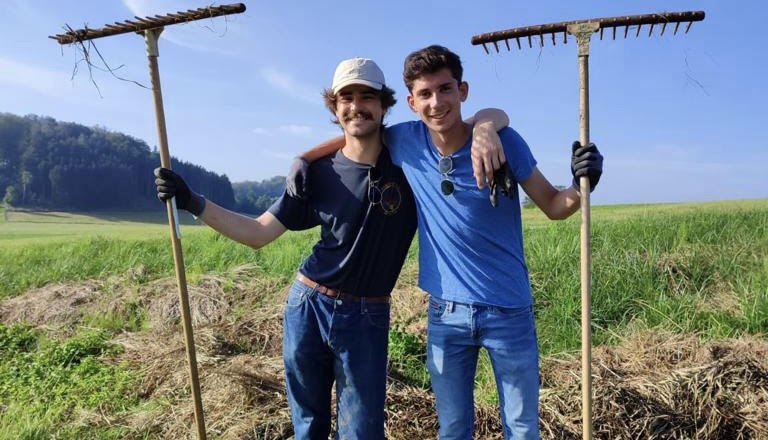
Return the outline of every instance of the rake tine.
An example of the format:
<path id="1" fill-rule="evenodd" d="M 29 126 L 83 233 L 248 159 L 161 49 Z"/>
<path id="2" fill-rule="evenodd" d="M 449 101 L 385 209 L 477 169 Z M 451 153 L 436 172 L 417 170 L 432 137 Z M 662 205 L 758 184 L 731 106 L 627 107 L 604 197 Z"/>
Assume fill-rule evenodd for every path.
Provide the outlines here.
<path id="1" fill-rule="evenodd" d="M 540 46 L 543 47 L 544 47 L 544 45 L 543 34 L 539 34 L 540 38 Z"/>
<path id="2" fill-rule="evenodd" d="M 509 43 L 509 40 L 507 39 L 504 40 L 507 50 L 510 51 L 511 51 Z"/>
<path id="3" fill-rule="evenodd" d="M 636 37 L 639 37 L 640 32 L 642 25 L 640 25 L 642 24 L 638 25 L 636 33 Z"/>
<path id="4" fill-rule="evenodd" d="M 652 35 L 653 30 L 654 26 L 654 24 L 651 24 L 650 31 L 649 29 L 648 37 L 651 37 Z"/>
<path id="5" fill-rule="evenodd" d="M 522 49 L 519 37 L 517 39 L 516 37 L 516 42 L 519 50 L 523 50 Z"/>
<path id="6" fill-rule="evenodd" d="M 673 35 L 677 35 L 676 34 L 680 25 L 680 22 L 676 22 L 675 27 L 673 34 Z"/>
<path id="7" fill-rule="evenodd" d="M 531 35 L 529 35 L 528 38 L 529 48 L 532 48 L 532 42 Z"/>
<path id="8" fill-rule="evenodd" d="M 629 26 L 628 24 L 627 26 L 625 26 L 624 34 L 624 38 L 626 39 L 628 34 Z"/>
<path id="9" fill-rule="evenodd" d="M 556 37 L 555 33 L 552 33 L 551 35 L 553 46 L 556 46 Z"/>
<path id="10" fill-rule="evenodd" d="M 603 40 L 603 34 L 604 28 L 600 28 L 600 37 L 599 35 L 600 40 Z"/>
<path id="11" fill-rule="evenodd" d="M 616 26 L 612 27 L 612 40 L 614 40 L 615 42 L 616 36 L 616 27 L 614 27 Z"/>
<path id="12" fill-rule="evenodd" d="M 78 30 L 71 30 L 63 34 L 50 37 L 55 39 L 61 44 L 66 44 L 124 33 L 135 32 L 140 32 L 169 25 L 178 24 L 205 18 L 209 18 L 243 12 L 246 6 L 240 3 L 220 6 L 212 6 L 195 10 L 189 10 L 185 13 L 180 12 L 164 15 L 157 15 L 141 18 L 135 17 L 137 21 L 127 20 L 124 22 L 118 22 L 99 28 L 89 28 Z"/>
<path id="13" fill-rule="evenodd" d="M 563 44 L 567 44 L 567 34 L 568 34 L 567 32 L 563 32 Z"/>
<path id="14" fill-rule="evenodd" d="M 498 42 L 494 41 L 493 43 L 496 51 L 497 53 L 501 52 L 499 50 Z"/>
<path id="15" fill-rule="evenodd" d="M 662 22 L 662 27 L 661 31 L 660 36 L 663 36 L 666 28 L 667 23 L 665 21 L 663 24 Z"/>
<path id="16" fill-rule="evenodd" d="M 486 54 L 490 54 L 490 52 L 489 52 L 487 47 L 485 43 L 483 43 L 482 46 L 486 53 Z"/>
<path id="17" fill-rule="evenodd" d="M 692 21 L 690 22 L 688 22 L 688 24 L 686 28 L 685 33 L 687 34 L 691 27 L 693 23 Z"/>

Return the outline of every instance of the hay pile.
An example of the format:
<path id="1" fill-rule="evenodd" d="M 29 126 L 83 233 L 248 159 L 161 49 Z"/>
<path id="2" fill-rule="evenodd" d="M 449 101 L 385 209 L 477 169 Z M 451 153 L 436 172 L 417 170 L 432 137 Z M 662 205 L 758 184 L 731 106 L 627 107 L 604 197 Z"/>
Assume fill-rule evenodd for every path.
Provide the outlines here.
<path id="1" fill-rule="evenodd" d="M 617 347 L 599 347 L 593 355 L 594 434 L 597 439 L 735 439 L 768 439 L 768 344 L 764 339 L 748 338 L 702 343 L 694 336 L 648 333 L 633 337 Z M 579 359 L 545 360 L 542 365 L 541 425 L 543 438 L 564 439 L 581 439 Z"/>
<path id="2" fill-rule="evenodd" d="M 698 439 L 768 439 L 768 341 L 755 337 L 704 343 L 694 336 L 647 333 L 634 336 L 615 347 L 599 347 L 593 352 L 594 430 L 595 439 Z M 266 280 L 248 266 L 225 278 L 204 277 L 189 286 L 206 426 L 210 435 L 225 439 L 279 440 L 293 437 L 282 374 L 281 339 L 282 298 L 287 284 L 284 280 Z M 118 282 L 91 281 L 76 285 L 57 285 L 29 291 L 25 295 L 0 302 L 0 320 L 6 323 L 26 321 L 45 328 L 73 329 L 89 314 L 105 310 L 117 313 L 139 306 L 147 313 L 151 329 L 139 332 L 122 332 L 113 339 L 125 349 L 113 362 L 127 362 L 141 372 L 142 380 L 136 391 L 137 396 L 154 402 L 126 413 L 78 413 L 75 423 L 127 426 L 136 438 L 193 439 L 195 434 L 193 408 L 188 383 L 188 368 L 179 320 L 177 291 L 173 280 L 161 280 L 130 288 Z M 580 360 L 577 356 L 542 359 L 541 421 L 542 439 L 581 439 Z M 437 424 L 433 397 L 430 391 L 409 386 L 392 377 L 388 386 L 386 431 L 390 440 L 436 438 Z M 409 291 L 394 302 L 393 319 L 413 332 L 423 335 L 424 296 Z M 477 407 L 475 439 L 502 439 L 498 408 L 486 405 Z"/>

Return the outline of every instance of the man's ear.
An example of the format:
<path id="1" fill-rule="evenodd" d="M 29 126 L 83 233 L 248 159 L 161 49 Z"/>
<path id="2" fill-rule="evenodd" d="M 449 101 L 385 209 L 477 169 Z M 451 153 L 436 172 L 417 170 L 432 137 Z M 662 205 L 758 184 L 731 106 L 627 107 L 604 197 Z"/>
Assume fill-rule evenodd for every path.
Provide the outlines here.
<path id="1" fill-rule="evenodd" d="M 412 95 L 408 95 L 406 99 L 409 106 L 413 112 L 416 112 L 415 105 L 414 107 L 415 101 Z"/>
<path id="2" fill-rule="evenodd" d="M 459 85 L 459 87 L 461 102 L 463 102 L 467 99 L 469 90 L 468 82 L 464 81 Z"/>

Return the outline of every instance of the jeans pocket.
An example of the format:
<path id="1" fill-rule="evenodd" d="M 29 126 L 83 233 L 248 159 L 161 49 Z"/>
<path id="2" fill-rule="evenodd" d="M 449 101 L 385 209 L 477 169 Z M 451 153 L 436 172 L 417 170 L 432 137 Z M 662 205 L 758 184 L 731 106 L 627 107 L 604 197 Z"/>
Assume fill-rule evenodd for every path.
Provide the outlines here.
<path id="1" fill-rule="evenodd" d="M 512 318 L 517 317 L 522 317 L 528 315 L 533 315 L 533 311 L 531 306 L 527 306 L 523 307 L 518 307 L 514 308 L 504 307 L 492 307 L 492 313 Z"/>
<path id="2" fill-rule="evenodd" d="M 442 299 L 430 296 L 429 301 L 429 313 L 430 317 L 435 318 L 441 318 L 445 314 L 446 308 L 446 302 Z"/>
<path id="3" fill-rule="evenodd" d="M 389 329 L 390 321 L 390 308 L 388 304 L 384 307 L 373 309 L 374 308 L 369 308 L 365 315 L 369 324 L 373 327 L 378 329 L 387 330 Z"/>
<path id="4" fill-rule="evenodd" d="M 286 302 L 286 308 L 297 308 L 303 305 L 307 298 L 308 292 L 300 286 L 295 284 L 290 287 L 287 297 Z"/>

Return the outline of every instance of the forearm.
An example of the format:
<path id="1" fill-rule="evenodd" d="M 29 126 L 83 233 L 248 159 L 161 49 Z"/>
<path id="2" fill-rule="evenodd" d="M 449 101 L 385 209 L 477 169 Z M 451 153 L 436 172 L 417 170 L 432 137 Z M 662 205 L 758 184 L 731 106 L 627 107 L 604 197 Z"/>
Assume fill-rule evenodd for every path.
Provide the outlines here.
<path id="1" fill-rule="evenodd" d="M 522 188 L 535 204 L 546 214 L 549 219 L 558 220 L 564 219 L 568 217 L 578 210 L 580 205 L 580 195 L 577 189 L 570 187 L 566 189 L 557 190 L 535 166 L 528 179 L 521 183 Z"/>
<path id="2" fill-rule="evenodd" d="M 279 229 L 283 226 L 278 223 L 279 227 L 276 227 L 265 221 L 267 216 L 274 218 L 271 214 L 267 213 L 255 219 L 227 210 L 207 199 L 205 209 L 199 218 L 206 224 L 220 233 L 233 240 L 256 249 L 260 248 L 274 240 L 278 236 L 285 231 L 285 228 Z"/>
<path id="3" fill-rule="evenodd" d="M 577 189 L 573 187 L 569 187 L 569 188 L 558 191 L 551 199 L 547 207 L 540 207 L 550 219 L 557 220 L 566 219 L 579 209 L 580 205 L 580 195 Z"/>
<path id="4" fill-rule="evenodd" d="M 481 109 L 466 121 L 469 124 L 478 127 L 490 123 L 494 131 L 497 131 L 508 126 L 510 121 L 508 115 L 503 110 L 494 108 L 488 108 L 484 109 Z"/>
<path id="5" fill-rule="evenodd" d="M 311 163 L 323 157 L 334 153 L 345 145 L 345 140 L 344 136 L 339 136 L 326 141 L 302 153 L 300 157 Z"/>

